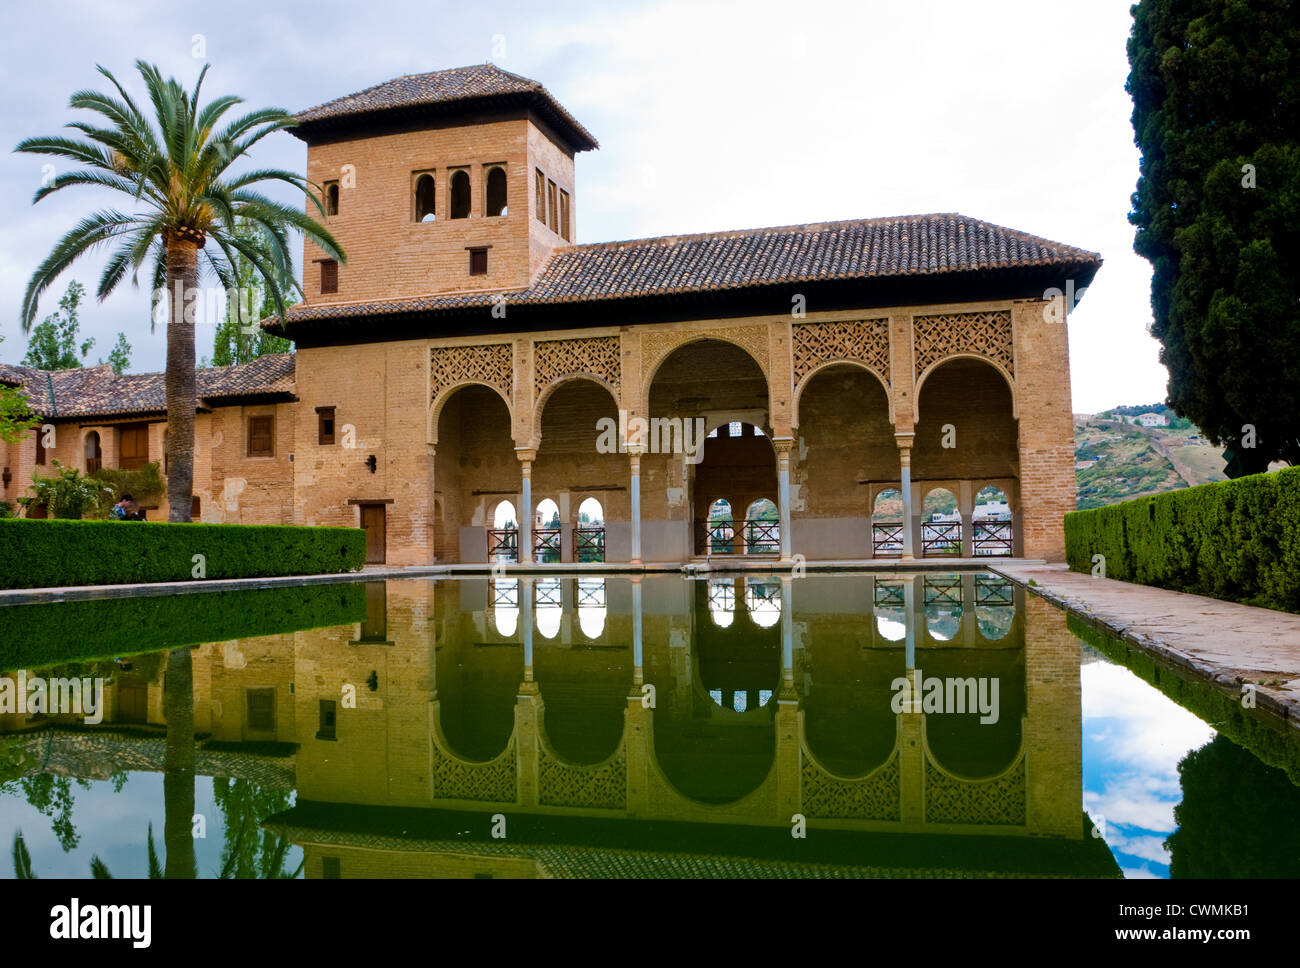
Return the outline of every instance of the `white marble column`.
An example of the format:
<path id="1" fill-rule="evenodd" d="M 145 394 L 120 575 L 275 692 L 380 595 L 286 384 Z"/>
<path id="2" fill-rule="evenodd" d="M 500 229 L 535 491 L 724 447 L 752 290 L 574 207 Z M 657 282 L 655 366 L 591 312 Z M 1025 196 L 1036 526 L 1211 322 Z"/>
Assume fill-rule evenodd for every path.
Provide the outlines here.
<path id="1" fill-rule="evenodd" d="M 629 452 L 630 464 L 631 528 L 631 554 L 630 565 L 642 565 L 641 530 L 641 476 L 640 469 L 641 455 L 639 451 L 632 448 Z"/>
<path id="2" fill-rule="evenodd" d="M 531 487 L 531 470 L 536 451 L 526 450 L 516 450 L 521 466 L 521 506 L 519 510 L 519 540 L 518 559 L 520 563 L 530 563 L 533 559 L 533 518 L 534 514 Z"/>

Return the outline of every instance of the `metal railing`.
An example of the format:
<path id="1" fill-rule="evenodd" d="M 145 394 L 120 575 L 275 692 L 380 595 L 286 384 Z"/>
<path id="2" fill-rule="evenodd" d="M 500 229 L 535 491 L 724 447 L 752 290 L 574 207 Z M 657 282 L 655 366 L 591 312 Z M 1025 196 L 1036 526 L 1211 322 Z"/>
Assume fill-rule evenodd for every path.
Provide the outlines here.
<path id="1" fill-rule="evenodd" d="M 551 528 L 534 528 L 533 533 L 534 560 L 539 563 L 552 563 L 561 561 L 562 538 L 562 529 L 557 527 Z"/>
<path id="2" fill-rule="evenodd" d="M 973 555 L 978 556 L 1013 556 L 1013 530 L 1011 521 L 991 520 L 975 520 L 973 524 L 972 534 L 973 540 Z"/>
<path id="3" fill-rule="evenodd" d="M 961 556 L 961 537 L 962 527 L 960 522 L 924 522 L 921 527 L 922 547 L 922 554 L 928 556 Z"/>
<path id="4" fill-rule="evenodd" d="M 518 562 L 518 529 L 488 529 L 487 533 L 488 541 L 488 555 L 489 561 L 503 561 Z"/>
<path id="5" fill-rule="evenodd" d="M 584 527 L 580 526 L 574 529 L 577 562 L 605 562 L 605 527 Z"/>
<path id="6" fill-rule="evenodd" d="M 873 555 L 877 557 L 898 557 L 902 555 L 904 547 L 904 525 L 900 522 L 873 522 L 872 527 Z"/>
<path id="7" fill-rule="evenodd" d="M 780 549 L 780 535 L 779 522 L 763 519 L 743 519 L 738 530 L 731 520 L 695 522 L 695 545 L 697 554 L 720 555 L 743 554 L 763 554 L 778 553 Z"/>

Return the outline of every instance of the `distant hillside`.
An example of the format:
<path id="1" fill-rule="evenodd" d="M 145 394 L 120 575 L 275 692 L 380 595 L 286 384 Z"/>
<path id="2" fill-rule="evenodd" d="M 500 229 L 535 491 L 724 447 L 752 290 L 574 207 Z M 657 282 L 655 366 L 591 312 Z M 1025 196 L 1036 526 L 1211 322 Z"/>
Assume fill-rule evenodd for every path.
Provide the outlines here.
<path id="1" fill-rule="evenodd" d="M 1074 428 L 1078 509 L 1092 508 L 1136 497 L 1164 492 L 1211 481 L 1225 480 L 1221 450 L 1203 440 L 1197 429 L 1177 417 L 1163 404 L 1118 407 L 1099 415 L 1076 415 Z M 1146 412 L 1163 413 L 1173 422 L 1170 427 L 1146 428 L 1126 423 L 1119 416 L 1133 416 Z"/>

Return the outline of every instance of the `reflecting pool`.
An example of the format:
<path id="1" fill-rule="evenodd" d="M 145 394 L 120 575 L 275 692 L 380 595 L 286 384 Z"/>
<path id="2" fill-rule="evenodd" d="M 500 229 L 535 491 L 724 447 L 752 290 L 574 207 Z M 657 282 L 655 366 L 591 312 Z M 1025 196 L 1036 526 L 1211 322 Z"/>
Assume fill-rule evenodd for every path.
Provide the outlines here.
<path id="1" fill-rule="evenodd" d="M 448 877 L 1291 876 L 1300 873 L 1299 764 L 1291 734 L 1224 694 L 1158 664 L 992 573 L 899 575 L 513 576 L 491 579 L 411 579 L 0 608 L 0 832 L 11 851 L 10 876 Z M 60 707 L 72 680 L 103 687 L 99 709 Z"/>

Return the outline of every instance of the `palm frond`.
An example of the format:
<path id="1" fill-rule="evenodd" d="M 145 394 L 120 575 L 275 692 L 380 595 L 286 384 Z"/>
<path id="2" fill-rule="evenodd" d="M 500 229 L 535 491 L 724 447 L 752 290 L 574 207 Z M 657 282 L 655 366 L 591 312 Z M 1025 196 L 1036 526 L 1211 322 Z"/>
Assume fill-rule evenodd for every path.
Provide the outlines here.
<path id="1" fill-rule="evenodd" d="M 94 855 L 91 860 L 90 866 L 93 879 L 114 879 L 106 864 L 98 855 Z"/>
<path id="2" fill-rule="evenodd" d="M 16 879 L 38 879 L 32 868 L 30 854 L 20 830 L 15 833 L 13 845 L 13 862 Z"/>

